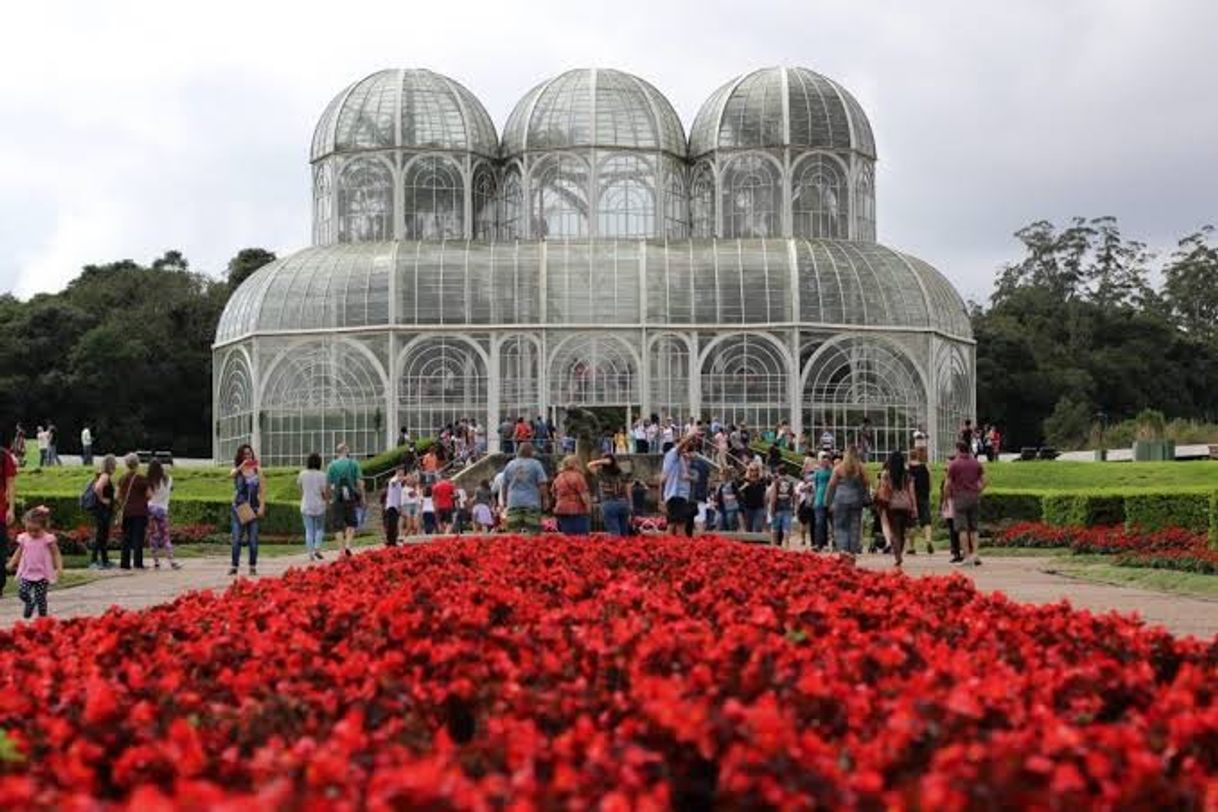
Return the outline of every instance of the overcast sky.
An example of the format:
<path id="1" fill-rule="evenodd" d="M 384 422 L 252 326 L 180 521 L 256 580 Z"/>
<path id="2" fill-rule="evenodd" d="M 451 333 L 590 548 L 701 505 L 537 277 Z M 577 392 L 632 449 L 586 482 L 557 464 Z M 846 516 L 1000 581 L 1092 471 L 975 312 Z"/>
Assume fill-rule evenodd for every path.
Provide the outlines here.
<path id="1" fill-rule="evenodd" d="M 428 67 L 458 79 L 480 97 L 500 129 L 515 101 L 537 81 L 575 66 L 615 67 L 636 73 L 661 88 L 689 126 L 701 102 L 721 83 L 756 66 L 802 65 L 839 80 L 859 98 L 874 127 L 879 155 L 877 216 L 880 241 L 934 263 L 970 298 L 987 296 L 996 267 L 1018 253 L 1010 233 L 1034 219 L 1115 214 L 1126 232 L 1168 252 L 1178 237 L 1218 218 L 1218 3 L 1213 0 L 1107 0 L 764 2 L 467 2 L 213 2 L 184 4 L 157 2 L 5 3 L 0 40 L 0 288 L 22 296 L 60 289 L 86 263 L 128 258 L 147 262 L 170 247 L 182 250 L 197 269 L 218 274 L 237 249 L 257 244 L 283 254 L 306 246 L 309 239 L 308 149 L 314 124 L 328 101 L 349 82 L 386 67 Z"/>

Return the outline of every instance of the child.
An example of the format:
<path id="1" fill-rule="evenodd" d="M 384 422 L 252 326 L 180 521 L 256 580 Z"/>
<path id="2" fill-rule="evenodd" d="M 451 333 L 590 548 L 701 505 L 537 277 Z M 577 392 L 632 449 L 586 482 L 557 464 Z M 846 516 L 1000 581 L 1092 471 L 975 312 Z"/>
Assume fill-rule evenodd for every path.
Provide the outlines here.
<path id="1" fill-rule="evenodd" d="M 168 510 L 173 484 L 172 478 L 165 473 L 163 466 L 159 461 L 154 460 L 149 464 L 146 476 L 148 492 L 149 540 L 155 568 L 159 569 L 161 552 L 167 553 L 170 566 L 176 570 L 182 567 L 174 558 L 174 553 L 171 539 Z"/>
<path id="2" fill-rule="evenodd" d="M 50 584 L 58 580 L 63 571 L 63 561 L 54 535 L 49 532 L 50 510 L 44 506 L 38 506 L 26 512 L 23 519 L 26 531 L 17 537 L 17 549 L 8 563 L 8 571 L 15 571 L 19 580 L 19 597 L 24 605 L 23 618 L 30 619 L 36 607 L 41 618 L 47 615 L 47 591 Z"/>
<path id="3" fill-rule="evenodd" d="M 425 485 L 423 489 L 423 493 L 421 513 L 422 519 L 422 529 L 424 534 L 429 535 L 435 534 L 438 528 L 436 510 L 434 503 L 432 485 Z"/>

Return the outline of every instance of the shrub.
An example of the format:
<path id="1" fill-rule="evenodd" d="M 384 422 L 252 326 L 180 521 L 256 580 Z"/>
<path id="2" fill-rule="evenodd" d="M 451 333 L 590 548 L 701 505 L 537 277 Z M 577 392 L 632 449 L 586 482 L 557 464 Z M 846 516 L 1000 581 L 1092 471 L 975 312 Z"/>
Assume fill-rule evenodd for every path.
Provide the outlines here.
<path id="1" fill-rule="evenodd" d="M 1125 497 L 1125 519 L 1128 526 L 1151 530 L 1173 527 L 1180 527 L 1197 532 L 1207 532 L 1210 522 L 1210 495 L 1202 492 L 1174 492 L 1170 493 L 1146 493 L 1130 494 Z"/>
<path id="2" fill-rule="evenodd" d="M 1041 521 L 1043 516 L 1042 495 L 1038 493 L 1026 492 L 996 492 L 986 491 L 981 500 L 981 521 L 989 525 L 999 525 L 1012 522 L 1028 522 Z"/>
<path id="3" fill-rule="evenodd" d="M 1044 521 L 1049 524 L 1061 526 L 1097 526 L 1121 524 L 1125 523 L 1125 496 L 1120 494 L 1094 493 L 1051 493 L 1044 496 L 1042 503 Z"/>
<path id="4" fill-rule="evenodd" d="M 376 477 L 389 471 L 403 462 L 411 450 L 411 446 L 403 445 L 361 461 L 361 469 L 365 477 Z M 435 443 L 435 439 L 429 437 L 414 441 L 413 449 L 416 456 L 422 455 Z"/>
<path id="5" fill-rule="evenodd" d="M 1211 548 L 1218 550 L 1218 491 L 1216 491 L 1210 496 L 1209 511 L 1209 544 Z"/>

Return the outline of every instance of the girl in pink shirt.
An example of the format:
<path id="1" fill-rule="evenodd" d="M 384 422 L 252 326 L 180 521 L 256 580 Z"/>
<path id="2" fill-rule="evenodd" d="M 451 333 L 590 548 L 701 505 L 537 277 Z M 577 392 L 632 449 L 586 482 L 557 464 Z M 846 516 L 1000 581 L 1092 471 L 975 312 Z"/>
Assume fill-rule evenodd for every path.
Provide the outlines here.
<path id="1" fill-rule="evenodd" d="M 56 581 L 63 571 L 63 562 L 55 537 L 49 530 L 50 512 L 44 505 L 28 510 L 22 518 L 26 531 L 17 537 L 17 549 L 8 563 L 8 571 L 16 571 L 19 581 L 19 597 L 24 605 L 23 617 L 27 619 L 31 618 L 36 607 L 41 618 L 47 616 L 47 591 L 50 584 Z"/>

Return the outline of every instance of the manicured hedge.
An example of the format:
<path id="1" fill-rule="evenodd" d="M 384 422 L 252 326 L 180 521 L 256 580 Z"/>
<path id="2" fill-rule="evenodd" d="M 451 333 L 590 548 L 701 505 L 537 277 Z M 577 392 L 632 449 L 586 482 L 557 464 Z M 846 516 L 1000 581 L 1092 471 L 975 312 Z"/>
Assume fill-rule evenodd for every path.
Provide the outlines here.
<path id="1" fill-rule="evenodd" d="M 1128 526 L 1151 530 L 1178 527 L 1197 532 L 1207 532 L 1211 523 L 1211 508 L 1212 496 L 1203 492 L 1167 492 L 1128 494 L 1125 499 L 1125 515 Z"/>
<path id="2" fill-rule="evenodd" d="M 361 461 L 361 469 L 365 477 L 376 477 L 388 471 L 401 464 L 411 447 L 406 444 Z M 436 441 L 432 438 L 424 438 L 414 442 L 414 451 L 417 457 L 424 454 Z"/>
<path id="3" fill-rule="evenodd" d="M 231 525 L 230 503 L 226 501 L 207 500 L 190 498 L 178 498 L 172 500 L 170 507 L 171 524 L 210 524 L 218 528 L 219 532 L 225 532 Z M 81 525 L 94 523 L 93 517 L 82 510 L 76 496 L 28 496 L 29 504 L 44 504 L 51 508 L 53 525 L 61 529 L 70 529 Z M 264 533 L 289 535 L 302 533 L 299 502 L 267 502 L 267 514 L 260 523 L 260 531 Z M 18 512 L 24 509 L 25 500 L 18 496 Z"/>
<path id="4" fill-rule="evenodd" d="M 981 519 L 983 523 L 992 525 L 1007 522 L 1018 522 L 1041 521 L 1043 517 L 1043 495 L 1036 493 L 1008 492 L 994 492 L 986 491 L 981 500 Z"/>
<path id="5" fill-rule="evenodd" d="M 1124 524 L 1126 520 L 1125 509 L 1125 495 L 1108 493 L 1049 493 L 1042 498 L 1043 522 L 1057 526 L 1104 526 Z"/>
<path id="6" fill-rule="evenodd" d="M 1218 549 L 1218 490 L 1211 494 L 1209 508 L 1209 544 L 1211 548 Z"/>

